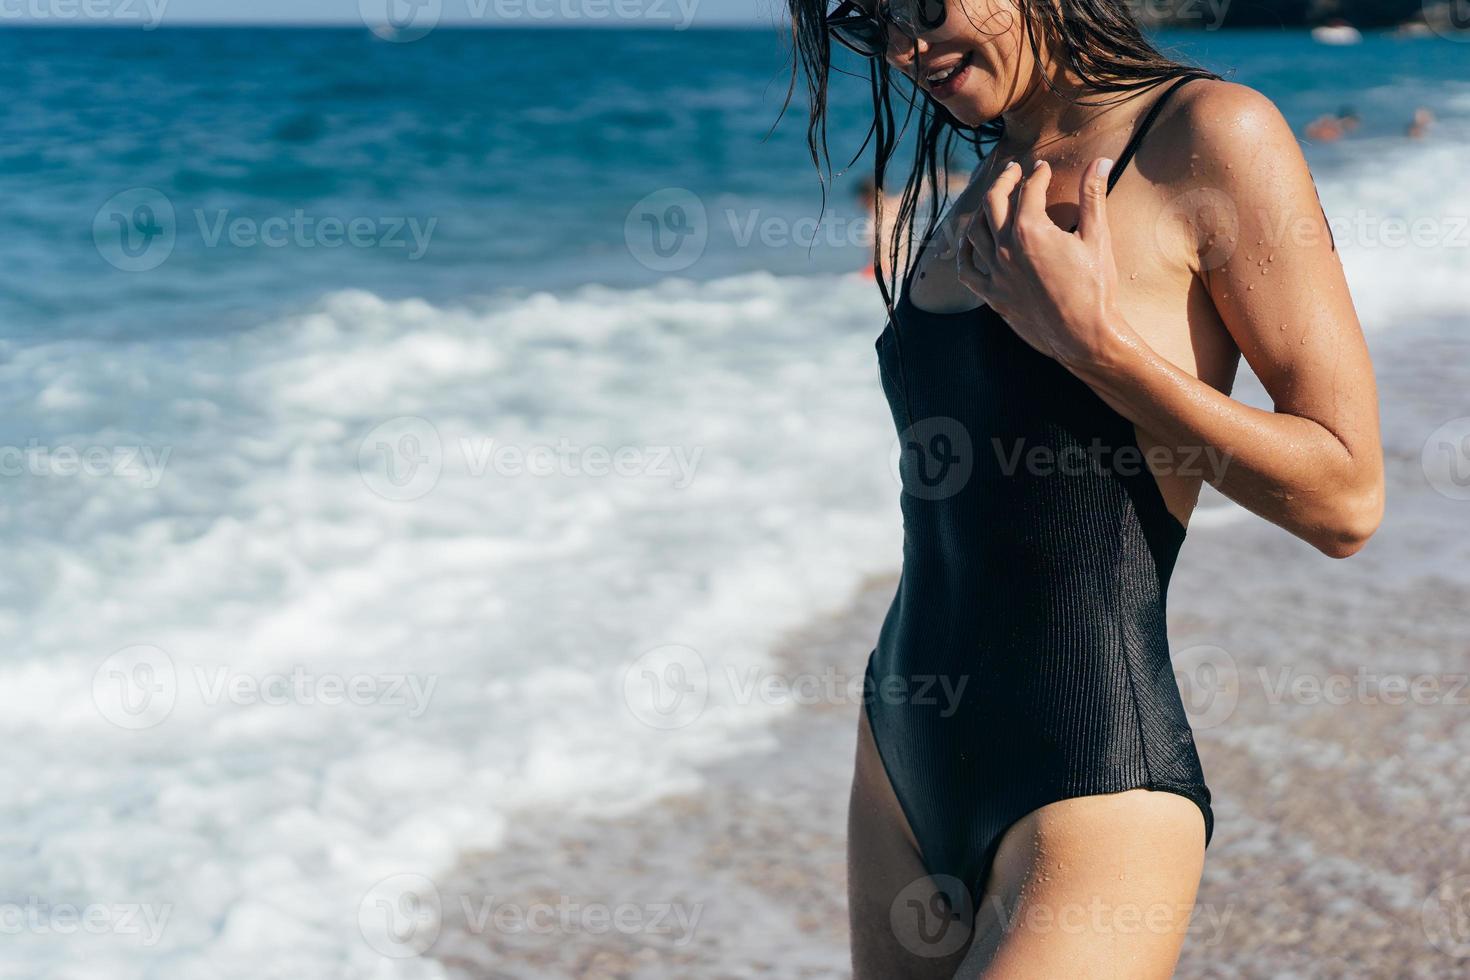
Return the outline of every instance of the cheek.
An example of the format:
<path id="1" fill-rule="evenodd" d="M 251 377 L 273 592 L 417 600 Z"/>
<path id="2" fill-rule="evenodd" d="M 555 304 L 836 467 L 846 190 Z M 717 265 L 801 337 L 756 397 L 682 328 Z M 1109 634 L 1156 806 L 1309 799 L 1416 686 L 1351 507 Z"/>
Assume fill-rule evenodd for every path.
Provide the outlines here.
<path id="1" fill-rule="evenodd" d="M 1035 60 L 1020 29 L 1000 28 L 1000 24 L 1015 24 L 1014 7 L 993 8 L 992 21 L 998 28 L 993 33 L 967 29 L 963 42 L 972 52 L 972 66 L 974 77 L 967 86 L 966 99 L 953 101 L 949 110 L 966 125 L 978 125 L 996 118 L 1009 109 L 1027 87 L 1026 81 L 1034 71 Z"/>
<path id="2" fill-rule="evenodd" d="M 993 84 L 1005 85 L 1015 79 L 1032 59 L 1025 39 L 1021 14 L 1015 5 L 1005 0 L 953 0 L 943 29 L 949 42 L 973 50 L 975 66 Z"/>

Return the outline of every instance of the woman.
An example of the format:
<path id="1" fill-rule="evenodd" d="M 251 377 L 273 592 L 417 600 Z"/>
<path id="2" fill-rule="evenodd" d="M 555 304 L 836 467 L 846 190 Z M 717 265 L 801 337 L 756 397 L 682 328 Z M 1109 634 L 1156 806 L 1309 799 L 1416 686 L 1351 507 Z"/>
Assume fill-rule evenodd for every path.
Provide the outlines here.
<path id="1" fill-rule="evenodd" d="M 1378 526 L 1384 484 L 1371 365 L 1326 220 L 1290 128 L 1262 95 L 1166 59 L 1141 36 L 1121 0 L 891 0 L 849 0 L 833 11 L 814 0 L 791 0 L 795 41 L 812 102 L 809 134 L 814 159 L 824 164 L 825 104 L 833 38 L 870 58 L 878 188 L 903 134 L 916 154 L 898 208 L 886 297 L 891 318 L 877 345 L 881 377 L 900 436 L 905 544 L 902 581 L 869 664 L 849 822 L 849 896 L 855 977 L 1168 977 L 1178 957 L 1213 824 L 1209 796 L 1169 660 L 1164 610 L 1169 577 L 1202 481 L 1335 558 L 1353 555 Z M 939 198 L 940 162 L 955 141 L 973 143 L 982 165 L 942 219 L 936 203 L 911 250 L 916 200 Z M 1242 353 L 1274 400 L 1274 412 L 1249 407 L 1228 397 Z"/>

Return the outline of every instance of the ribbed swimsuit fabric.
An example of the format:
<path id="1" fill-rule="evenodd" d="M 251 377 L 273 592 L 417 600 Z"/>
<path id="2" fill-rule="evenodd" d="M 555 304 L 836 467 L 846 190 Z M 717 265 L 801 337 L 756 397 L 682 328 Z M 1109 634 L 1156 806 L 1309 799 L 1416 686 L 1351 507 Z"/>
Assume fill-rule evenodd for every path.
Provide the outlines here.
<path id="1" fill-rule="evenodd" d="M 1214 828 L 1210 797 L 1172 667 L 1166 629 L 1166 591 L 1186 529 L 1169 512 L 1138 445 L 1133 425 L 1061 365 L 1026 344 L 989 308 L 939 315 L 913 306 L 906 282 L 889 323 L 876 343 L 881 381 L 898 432 L 904 544 L 901 580 L 867 667 L 865 705 L 877 748 L 930 874 L 958 879 L 978 904 L 1004 831 L 1024 815 L 1057 800 L 1142 788 L 1175 792 L 1195 802 L 1203 813 L 1207 844 Z M 1109 174 L 1112 189 L 1170 95 L 1196 75 L 1184 75 L 1158 96 Z"/>

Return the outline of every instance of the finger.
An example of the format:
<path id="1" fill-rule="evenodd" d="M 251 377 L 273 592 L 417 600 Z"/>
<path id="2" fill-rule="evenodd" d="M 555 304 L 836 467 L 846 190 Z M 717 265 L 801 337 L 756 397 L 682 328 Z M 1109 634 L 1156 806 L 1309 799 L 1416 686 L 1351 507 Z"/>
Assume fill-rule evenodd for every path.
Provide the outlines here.
<path id="1" fill-rule="evenodd" d="M 957 250 L 957 277 L 964 286 L 977 296 L 983 299 L 988 288 L 989 276 L 977 268 L 974 257 L 974 245 L 967 239 L 962 241 Z"/>
<path id="2" fill-rule="evenodd" d="M 995 240 L 987 221 L 980 219 L 972 222 L 965 237 L 971 253 L 969 263 L 983 274 L 989 275 L 995 267 Z"/>
<path id="3" fill-rule="evenodd" d="M 1079 190 L 1080 211 L 1077 234 L 1085 241 L 1105 244 L 1109 241 L 1110 233 L 1106 215 L 1107 179 L 1114 162 L 1108 158 L 1100 158 L 1084 171 Z"/>
<path id="4" fill-rule="evenodd" d="M 967 226 L 976 220 L 977 214 L 972 214 L 967 218 L 961 215 L 956 221 L 941 224 L 938 233 L 943 242 L 943 246 L 938 253 L 938 259 L 948 260 L 956 257 L 961 242 L 965 239 Z"/>
<path id="5" fill-rule="evenodd" d="M 1047 196 L 1052 173 L 1050 166 L 1044 161 L 1038 161 L 1031 174 L 1020 186 L 1015 219 L 1018 225 L 1023 224 L 1037 228 L 1045 227 L 1044 222 L 1049 223 L 1050 219 L 1046 212 Z"/>
<path id="6" fill-rule="evenodd" d="M 956 269 L 963 275 L 975 269 L 973 244 L 966 238 L 962 238 L 955 250 Z"/>
<path id="7" fill-rule="evenodd" d="M 1012 195 L 1021 178 L 1022 172 L 1019 164 L 1013 161 L 1006 166 L 987 191 L 984 197 L 982 210 L 992 236 L 1000 241 L 1009 230 L 1009 224 L 1012 208 Z"/>

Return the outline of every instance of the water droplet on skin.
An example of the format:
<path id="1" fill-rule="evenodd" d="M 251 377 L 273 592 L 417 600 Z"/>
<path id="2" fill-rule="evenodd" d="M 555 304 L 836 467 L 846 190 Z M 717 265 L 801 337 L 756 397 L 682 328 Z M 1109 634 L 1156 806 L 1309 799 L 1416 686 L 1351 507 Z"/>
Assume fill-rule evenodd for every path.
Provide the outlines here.
<path id="1" fill-rule="evenodd" d="M 1255 287 L 1253 286 L 1255 285 L 1249 285 L 1248 287 L 1248 291 L 1253 291 Z"/>
<path id="2" fill-rule="evenodd" d="M 1268 261 L 1274 261 L 1275 255 L 1274 257 L 1274 252 L 1268 256 Z"/>
<path id="3" fill-rule="evenodd" d="M 1261 275 L 1265 275 L 1269 273 L 1269 268 L 1264 267 L 1260 269 Z"/>
<path id="4" fill-rule="evenodd" d="M 1138 278 L 1138 274 L 1139 273 L 1135 272 L 1130 275 L 1130 280 L 1135 280 Z"/>

